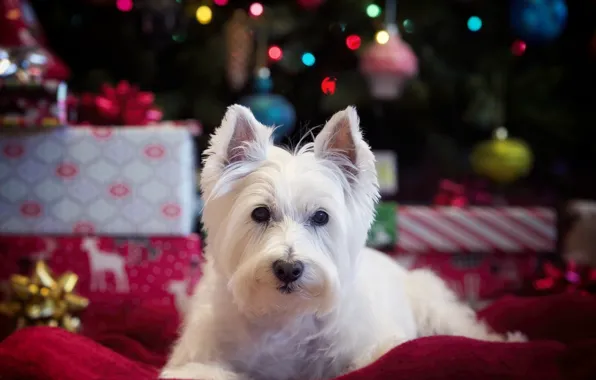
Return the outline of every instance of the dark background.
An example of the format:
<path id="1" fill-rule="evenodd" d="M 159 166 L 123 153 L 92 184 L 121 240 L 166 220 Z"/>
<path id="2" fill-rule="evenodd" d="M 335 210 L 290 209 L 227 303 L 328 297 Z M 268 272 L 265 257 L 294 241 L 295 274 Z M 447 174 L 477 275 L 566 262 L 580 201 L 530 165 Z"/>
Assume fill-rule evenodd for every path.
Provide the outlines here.
<path id="1" fill-rule="evenodd" d="M 488 138 L 495 127 L 505 125 L 512 136 L 527 140 L 536 156 L 534 169 L 529 179 L 518 182 L 515 186 L 550 188 L 563 197 L 589 197 L 595 195 L 596 133 L 596 75 L 596 0 L 567 0 L 569 12 L 567 26 L 562 36 L 548 43 L 530 44 L 521 58 L 511 54 L 511 44 L 517 38 L 510 25 L 509 0 L 399 0 L 398 22 L 402 36 L 419 56 L 420 75 L 410 83 L 403 96 L 395 101 L 381 102 L 371 98 L 364 78 L 358 71 L 358 53 L 346 48 L 345 39 L 348 34 L 360 34 L 364 47 L 382 26 L 383 18 L 370 19 L 364 9 L 373 1 L 351 0 L 327 0 L 314 10 L 306 10 L 294 0 L 264 1 L 268 23 L 277 23 L 278 31 L 270 35 L 269 43 L 281 46 L 286 57 L 292 50 L 312 52 L 318 59 L 312 68 L 281 61 L 270 65 L 276 93 L 284 95 L 295 107 L 299 121 L 295 134 L 322 123 L 335 111 L 351 103 L 358 107 L 365 132 L 373 148 L 394 150 L 399 154 L 400 176 L 400 199 L 424 201 L 434 192 L 437 178 L 444 177 L 460 178 L 470 172 L 467 159 L 470 148 L 480 140 Z M 132 12 L 120 12 L 113 0 L 32 0 L 33 4 L 52 48 L 72 70 L 70 87 L 74 92 L 97 91 L 102 83 L 125 79 L 155 93 L 159 104 L 169 119 L 196 118 L 202 122 L 207 134 L 217 125 L 227 106 L 252 91 L 250 83 L 238 92 L 233 92 L 226 83 L 224 25 L 236 8 L 247 8 L 252 1 L 230 1 L 223 8 L 209 2 L 136 0 Z M 209 3 L 214 12 L 211 24 L 201 26 L 194 17 L 197 6 Z M 336 95 L 326 96 L 320 90 L 321 79 L 332 74 L 339 79 Z M 468 30 L 466 22 L 472 14 L 483 18 L 483 28 L 475 33 Z M 166 27 L 163 19 L 167 16 L 176 20 L 172 28 Z M 501 114 L 483 119 L 500 106 L 505 111 Z M 149 20 L 153 26 L 151 31 L 144 30 L 143 25 Z"/>

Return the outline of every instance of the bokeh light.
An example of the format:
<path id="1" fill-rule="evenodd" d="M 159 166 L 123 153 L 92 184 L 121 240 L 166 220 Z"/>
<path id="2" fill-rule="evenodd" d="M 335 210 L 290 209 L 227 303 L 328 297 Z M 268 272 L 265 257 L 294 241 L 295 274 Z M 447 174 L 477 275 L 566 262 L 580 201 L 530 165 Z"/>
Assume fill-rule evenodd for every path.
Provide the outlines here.
<path id="1" fill-rule="evenodd" d="M 117 9 L 123 12 L 128 12 L 132 10 L 133 6 L 133 1 L 131 0 L 117 0 L 116 3 L 116 5 Z"/>
<path id="2" fill-rule="evenodd" d="M 196 12 L 196 18 L 199 23 L 204 25 L 210 23 L 212 19 L 212 10 L 207 6 L 204 5 L 199 7 L 198 8 Z"/>
<path id="3" fill-rule="evenodd" d="M 349 35 L 346 39 L 346 43 L 347 47 L 351 50 L 357 50 L 361 45 L 361 38 L 357 35 Z"/>
<path id="4" fill-rule="evenodd" d="M 277 46 L 271 46 L 268 50 L 268 55 L 271 60 L 277 61 L 281 60 L 283 56 L 283 52 L 281 48 Z"/>
<path id="5" fill-rule="evenodd" d="M 316 61 L 315 56 L 311 53 L 308 52 L 303 54 L 301 59 L 303 64 L 306 66 L 310 66 L 309 67 L 314 65 Z"/>
<path id="6" fill-rule="evenodd" d="M 264 8 L 262 4 L 258 3 L 254 3 L 250 5 L 249 10 L 250 15 L 254 17 L 258 17 L 262 15 L 264 11 Z"/>
<path id="7" fill-rule="evenodd" d="M 467 22 L 467 26 L 470 31 L 475 32 L 479 31 L 482 27 L 483 24 L 481 19 L 479 17 L 475 16 L 471 16 L 468 20 Z"/>
<path id="8" fill-rule="evenodd" d="M 404 29 L 407 33 L 413 33 L 414 29 L 414 24 L 412 20 L 408 19 L 405 19 L 402 24 Z"/>
<path id="9" fill-rule="evenodd" d="M 380 44 L 385 44 L 389 41 L 390 37 L 389 33 L 387 31 L 383 30 L 382 30 L 378 32 L 377 33 L 375 37 L 376 41 Z"/>
<path id="10" fill-rule="evenodd" d="M 220 6 L 224 6 L 228 4 L 228 0 L 214 0 L 214 4 Z"/>
<path id="11" fill-rule="evenodd" d="M 371 4 L 367 6 L 366 10 L 367 16 L 371 18 L 375 18 L 379 16 L 381 14 L 381 10 L 379 6 L 375 4 Z"/>
<path id="12" fill-rule="evenodd" d="M 511 50 L 514 56 L 520 56 L 524 54 L 526 50 L 527 46 L 527 45 L 524 41 L 520 40 L 515 40 L 517 41 L 514 41 L 511 47 Z"/>

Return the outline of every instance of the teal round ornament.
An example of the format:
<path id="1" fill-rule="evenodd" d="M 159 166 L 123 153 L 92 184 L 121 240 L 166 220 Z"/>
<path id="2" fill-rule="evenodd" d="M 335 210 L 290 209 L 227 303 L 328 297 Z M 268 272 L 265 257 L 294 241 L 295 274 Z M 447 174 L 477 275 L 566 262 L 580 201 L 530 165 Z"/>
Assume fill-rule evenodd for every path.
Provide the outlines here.
<path id="1" fill-rule="evenodd" d="M 568 9 L 566 0 L 511 0 L 510 13 L 510 23 L 515 33 L 520 37 L 530 43 L 545 43 L 550 42 L 559 37 L 563 32 L 566 26 L 568 17 Z"/>
<path id="2" fill-rule="evenodd" d="M 254 84 L 254 94 L 242 98 L 239 103 L 251 109 L 256 119 L 261 123 L 270 127 L 275 127 L 273 137 L 276 142 L 287 136 L 293 131 L 296 120 L 296 114 L 294 108 L 283 96 L 269 93 L 273 86 L 272 81 L 270 77 L 257 77 Z"/>

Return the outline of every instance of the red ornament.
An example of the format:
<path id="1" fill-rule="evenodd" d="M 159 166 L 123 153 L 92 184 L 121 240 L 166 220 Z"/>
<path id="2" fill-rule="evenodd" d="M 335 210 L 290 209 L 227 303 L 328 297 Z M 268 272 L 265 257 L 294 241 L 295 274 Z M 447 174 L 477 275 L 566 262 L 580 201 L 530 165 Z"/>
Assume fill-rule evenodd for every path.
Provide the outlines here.
<path id="1" fill-rule="evenodd" d="M 334 77 L 328 77 L 324 78 L 321 84 L 321 88 L 322 92 L 326 95 L 332 95 L 335 93 L 336 89 L 336 85 L 337 79 Z"/>
<path id="2" fill-rule="evenodd" d="M 282 59 L 283 57 L 283 52 L 281 48 L 277 46 L 271 46 L 268 50 L 268 55 L 271 60 L 278 61 Z"/>
<path id="3" fill-rule="evenodd" d="M 313 10 L 316 9 L 323 4 L 324 0 L 297 0 L 298 4 L 305 9 L 309 10 Z"/>
<path id="4" fill-rule="evenodd" d="M 81 97 L 78 112 L 78 122 L 87 124 L 100 125 L 120 126 L 124 125 L 133 126 L 141 126 L 155 123 L 161 120 L 162 116 L 161 111 L 154 106 L 154 97 L 153 93 L 140 91 L 136 86 L 132 86 L 126 81 L 121 81 L 116 87 L 112 87 L 107 84 L 103 85 L 101 94 L 85 94 Z"/>
<path id="5" fill-rule="evenodd" d="M 351 35 L 346 38 L 346 43 L 347 47 L 351 50 L 357 50 L 361 45 L 361 38 L 357 35 Z"/>
<path id="6" fill-rule="evenodd" d="M 516 56 L 520 56 L 523 55 L 526 50 L 527 46 L 527 45 L 524 41 L 520 40 L 517 40 L 513 42 L 511 49 L 512 53 Z"/>

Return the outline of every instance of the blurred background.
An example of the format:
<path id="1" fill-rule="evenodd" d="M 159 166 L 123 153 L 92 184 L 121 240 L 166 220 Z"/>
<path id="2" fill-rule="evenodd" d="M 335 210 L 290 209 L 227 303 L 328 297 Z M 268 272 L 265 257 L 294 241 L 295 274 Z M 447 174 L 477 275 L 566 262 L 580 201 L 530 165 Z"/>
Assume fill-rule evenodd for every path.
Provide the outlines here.
<path id="1" fill-rule="evenodd" d="M 470 173 L 469 154 L 478 142 L 490 138 L 496 128 L 505 127 L 510 135 L 526 142 L 534 158 L 529 177 L 520 176 L 514 187 L 533 186 L 569 197 L 596 194 L 593 173 L 596 151 L 596 96 L 593 90 L 596 83 L 596 1 L 561 0 L 402 0 L 389 2 L 366 0 L 290 0 L 270 1 L 214 0 L 194 1 L 172 0 L 31 0 L 31 5 L 37 14 L 49 47 L 71 69 L 70 89 L 75 92 L 98 92 L 102 84 L 125 80 L 155 94 L 155 102 L 167 119 L 197 118 L 205 129 L 200 144 L 219 122 L 227 105 L 264 90 L 255 72 L 262 66 L 270 69 L 271 93 L 284 96 L 259 105 L 275 113 L 272 121 L 282 121 L 286 141 L 296 141 L 296 135 L 322 123 L 334 112 L 350 104 L 357 105 L 367 137 L 375 150 L 391 150 L 398 154 L 400 176 L 398 200 L 425 201 L 435 192 L 437 177 L 463 177 Z M 383 51 L 367 54 L 376 45 L 405 54 L 407 62 L 389 62 L 390 76 L 400 76 L 399 93 L 387 96 L 374 96 L 367 79 L 381 69 Z M 397 43 L 386 43 L 384 32 L 392 25 L 398 26 Z M 326 95 L 321 86 L 326 77 L 336 82 L 334 95 Z M 277 101 L 289 103 L 295 112 L 295 119 L 285 107 Z"/>

